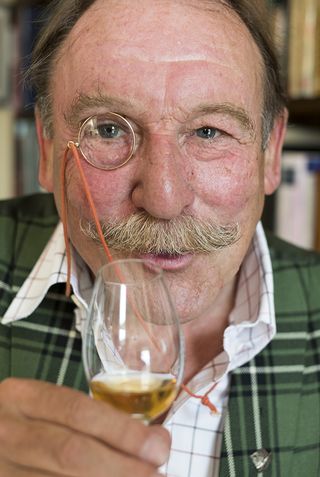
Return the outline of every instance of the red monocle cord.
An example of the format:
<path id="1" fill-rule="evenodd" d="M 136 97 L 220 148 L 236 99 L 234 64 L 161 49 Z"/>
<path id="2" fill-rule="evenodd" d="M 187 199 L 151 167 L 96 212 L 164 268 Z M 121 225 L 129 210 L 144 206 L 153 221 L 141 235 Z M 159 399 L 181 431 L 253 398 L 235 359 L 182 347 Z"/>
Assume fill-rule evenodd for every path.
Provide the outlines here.
<path id="1" fill-rule="evenodd" d="M 65 172 L 68 153 L 70 148 L 77 165 L 91 212 L 92 213 L 99 237 L 101 243 L 103 247 L 109 262 L 113 261 L 111 253 L 104 237 L 100 222 L 96 210 L 89 186 L 82 167 L 80 157 L 76 146 L 71 140 L 64 154 L 61 166 L 61 218 L 63 225 L 64 237 L 66 249 L 67 265 L 66 295 L 70 297 L 71 289 L 70 281 L 71 275 L 71 253 L 70 242 L 68 232 L 65 185 Z M 147 328 L 147 326 L 135 304 L 131 298 L 130 303 L 134 312 L 156 349 L 159 350 L 159 345 L 155 336 L 153 336 Z M 120 280 L 123 281 L 120 268 L 116 267 L 116 272 Z"/>
<path id="2" fill-rule="evenodd" d="M 61 219 L 63 226 L 64 239 L 66 251 L 67 267 L 67 271 L 66 290 L 65 294 L 69 297 L 71 293 L 70 276 L 71 278 L 71 256 L 70 243 L 68 234 L 67 215 L 66 205 L 65 182 L 65 171 L 67 159 L 69 148 L 66 148 L 61 164 L 60 173 L 61 197 Z"/>
<path id="3" fill-rule="evenodd" d="M 212 413 L 217 414 L 218 412 L 217 408 L 216 407 L 210 400 L 208 396 L 212 390 L 216 387 L 218 383 L 214 382 L 212 386 L 209 389 L 204 395 L 198 395 L 193 393 L 187 386 L 182 383 L 181 385 L 182 389 L 186 392 L 192 397 L 199 399 L 200 399 L 202 404 L 210 409 Z"/>
<path id="4" fill-rule="evenodd" d="M 97 216 L 96 210 L 93 201 L 86 178 L 85 177 L 76 145 L 72 142 L 69 142 L 64 154 L 61 166 L 60 174 L 61 186 L 61 218 L 63 226 L 65 244 L 66 248 L 67 266 L 67 274 L 66 295 L 70 297 L 71 289 L 70 283 L 71 271 L 71 254 L 70 243 L 68 233 L 65 185 L 65 172 L 69 148 L 72 152 L 78 168 L 85 192 L 95 223 L 100 240 L 109 261 L 112 262 L 112 257 L 110 251 L 104 238 L 100 222 Z"/>
<path id="5" fill-rule="evenodd" d="M 66 295 L 70 297 L 71 291 L 71 286 L 70 282 L 71 276 L 71 249 L 68 231 L 66 202 L 65 179 L 65 172 L 69 149 L 71 151 L 80 174 L 84 189 L 100 240 L 106 255 L 109 262 L 113 261 L 111 253 L 105 239 L 92 197 L 84 172 L 82 167 L 80 158 L 76 144 L 72 141 L 70 141 L 65 151 L 61 165 L 60 173 L 61 191 L 61 219 L 63 226 L 64 239 L 66 248 L 67 268 Z M 192 397 L 200 399 L 202 404 L 210 409 L 212 413 L 218 413 L 217 408 L 210 401 L 208 396 L 218 383 L 216 381 L 203 396 L 195 394 L 184 384 L 181 384 L 181 388 Z M 151 336 L 144 326 L 145 331 L 148 333 L 152 341 L 159 350 L 155 337 Z M 136 310 L 138 319 L 144 325 L 143 320 L 138 310 Z"/>

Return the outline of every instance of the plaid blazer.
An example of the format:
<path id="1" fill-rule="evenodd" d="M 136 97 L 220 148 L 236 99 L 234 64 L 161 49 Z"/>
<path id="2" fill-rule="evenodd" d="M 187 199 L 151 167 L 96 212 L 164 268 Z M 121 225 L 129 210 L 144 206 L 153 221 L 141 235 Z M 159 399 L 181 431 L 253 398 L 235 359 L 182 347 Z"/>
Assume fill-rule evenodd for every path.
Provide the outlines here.
<path id="1" fill-rule="evenodd" d="M 258 449 L 264 448 L 271 453 L 271 463 L 262 475 L 274 477 L 320 477 L 320 255 L 301 250 L 272 237 L 268 237 L 274 274 L 277 334 L 270 344 L 251 361 L 232 373 L 229 408 L 225 423 L 220 475 L 243 477 L 257 476 L 257 471 L 249 456 Z M 0 379 L 10 376 L 35 378 L 88 391 L 81 360 L 81 338 L 75 327 L 73 308 L 74 304 L 64 296 L 65 285 L 52 286 L 42 303 L 30 317 L 6 326 L 0 324 Z M 58 219 L 52 196 L 45 194 L 0 202 L 0 317 L 2 317 L 9 304 L 29 273 L 51 235 Z"/>

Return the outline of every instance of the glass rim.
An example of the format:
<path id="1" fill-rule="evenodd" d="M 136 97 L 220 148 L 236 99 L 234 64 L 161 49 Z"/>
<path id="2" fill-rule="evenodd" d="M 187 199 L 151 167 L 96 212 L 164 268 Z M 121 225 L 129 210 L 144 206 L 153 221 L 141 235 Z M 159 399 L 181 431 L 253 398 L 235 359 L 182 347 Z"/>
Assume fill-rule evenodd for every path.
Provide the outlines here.
<path id="1" fill-rule="evenodd" d="M 110 269 L 118 264 L 121 270 L 121 264 L 132 263 L 138 263 L 146 266 L 146 270 L 149 270 L 151 274 L 153 271 L 154 275 L 147 281 L 152 282 L 161 279 L 163 279 L 164 275 L 162 268 L 156 265 L 152 265 L 148 264 L 147 260 L 138 258 L 120 258 L 122 259 L 117 259 L 110 262 L 102 266 L 98 271 L 96 275 L 96 281 L 101 280 L 111 285 L 115 285 L 119 286 L 124 285 L 128 287 L 135 287 L 145 280 L 138 280 L 122 283 L 119 277 L 119 281 L 111 280 L 107 280 L 103 277 L 103 273 L 105 269 L 110 268 Z"/>

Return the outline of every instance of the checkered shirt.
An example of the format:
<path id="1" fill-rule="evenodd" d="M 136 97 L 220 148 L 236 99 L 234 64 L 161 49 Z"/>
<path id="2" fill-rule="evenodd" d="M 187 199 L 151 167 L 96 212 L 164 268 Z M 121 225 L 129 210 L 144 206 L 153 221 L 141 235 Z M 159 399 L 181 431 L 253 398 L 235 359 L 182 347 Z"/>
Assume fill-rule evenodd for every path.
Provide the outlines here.
<path id="1" fill-rule="evenodd" d="M 228 425 L 226 418 L 230 381 L 230 372 L 247 362 L 269 343 L 275 334 L 275 317 L 274 312 L 272 267 L 268 248 L 262 226 L 258 224 L 255 236 L 241 268 L 234 307 L 229 318 L 229 324 L 224 334 L 224 351 L 202 369 L 187 385 L 198 394 L 204 394 L 214 382 L 219 382 L 208 398 L 218 407 L 218 413 L 214 414 L 197 399 L 184 392 L 178 397 L 164 423 L 172 436 L 172 446 L 169 460 L 162 470 L 168 477 L 218 477 L 223 428 Z M 39 305 L 52 285 L 66 282 L 66 260 L 62 226 L 60 222 L 54 233 L 34 267 L 32 271 L 23 284 L 6 312 L 2 324 L 8 324 L 29 316 Z M 73 250 L 71 281 L 73 292 L 72 298 L 76 306 L 76 329 L 81 332 L 83 321 L 85 317 L 92 288 L 92 283 L 87 267 L 79 255 Z"/>
<path id="2" fill-rule="evenodd" d="M 214 403 L 218 405 L 221 417 L 218 439 L 213 438 L 211 414 L 195 400 L 190 400 L 196 410 L 190 417 L 195 420 L 193 428 L 184 433 L 184 426 L 189 423 L 188 405 L 174 408 L 175 414 L 168 419 L 179 424 L 176 428 L 180 434 L 173 434 L 173 458 L 176 452 L 186 464 L 185 475 L 200 477 L 202 453 L 212 457 L 203 459 L 208 472 L 214 455 L 218 455 L 219 439 L 221 443 L 219 477 L 285 477 L 320 477 L 320 254 L 300 249 L 266 234 L 272 265 L 274 288 L 274 300 L 277 328 L 276 334 L 266 346 L 248 361 L 221 377 L 216 392 L 222 392 L 223 381 L 227 381 L 225 392 L 228 401 L 223 405 L 223 396 L 210 396 Z M 65 297 L 65 283 L 54 283 L 48 290 L 45 297 L 27 318 L 0 325 L 0 381 L 9 376 L 44 380 L 88 392 L 81 356 L 81 335 L 76 326 L 73 301 Z M 0 202 L 0 320 L 4 316 L 51 237 L 59 219 L 52 194 L 40 194 Z M 268 467 L 258 475 L 257 466 L 260 456 L 268 455 Z M 63 275 L 63 249 L 56 257 L 58 275 Z M 212 367 L 211 376 L 198 385 L 203 390 L 213 378 L 219 366 Z M 267 280 L 268 267 L 260 280 L 260 284 Z M 232 329 L 236 330 L 238 316 L 234 315 Z M 251 297 L 254 290 L 253 286 L 243 294 Z M 86 284 L 78 294 L 84 300 Z M 230 350 L 230 370 L 235 361 Z M 169 460 L 170 472 L 174 474 L 173 461 Z M 250 298 L 250 309 L 254 310 L 255 302 Z M 257 251 L 255 237 L 251 251 Z M 37 301 L 29 294 L 29 301 Z M 254 462 L 252 455 L 259 456 Z M 84 280 L 78 275 L 79 283 Z"/>

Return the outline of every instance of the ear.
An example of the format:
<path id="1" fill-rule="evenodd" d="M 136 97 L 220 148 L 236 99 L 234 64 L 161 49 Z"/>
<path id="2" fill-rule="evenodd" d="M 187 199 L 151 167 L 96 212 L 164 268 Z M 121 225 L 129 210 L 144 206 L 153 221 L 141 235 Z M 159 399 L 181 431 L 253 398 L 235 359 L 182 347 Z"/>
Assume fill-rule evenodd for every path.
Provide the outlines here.
<path id="1" fill-rule="evenodd" d="M 46 137 L 45 130 L 41 116 L 38 108 L 36 106 L 35 113 L 36 128 L 39 147 L 40 160 L 39 163 L 39 182 L 42 187 L 49 192 L 53 192 L 53 140 Z"/>
<path id="2" fill-rule="evenodd" d="M 270 195 L 276 190 L 280 183 L 281 177 L 281 161 L 282 149 L 285 137 L 288 117 L 288 113 L 287 109 L 284 109 L 275 120 L 264 155 L 264 190 L 266 195 Z"/>

